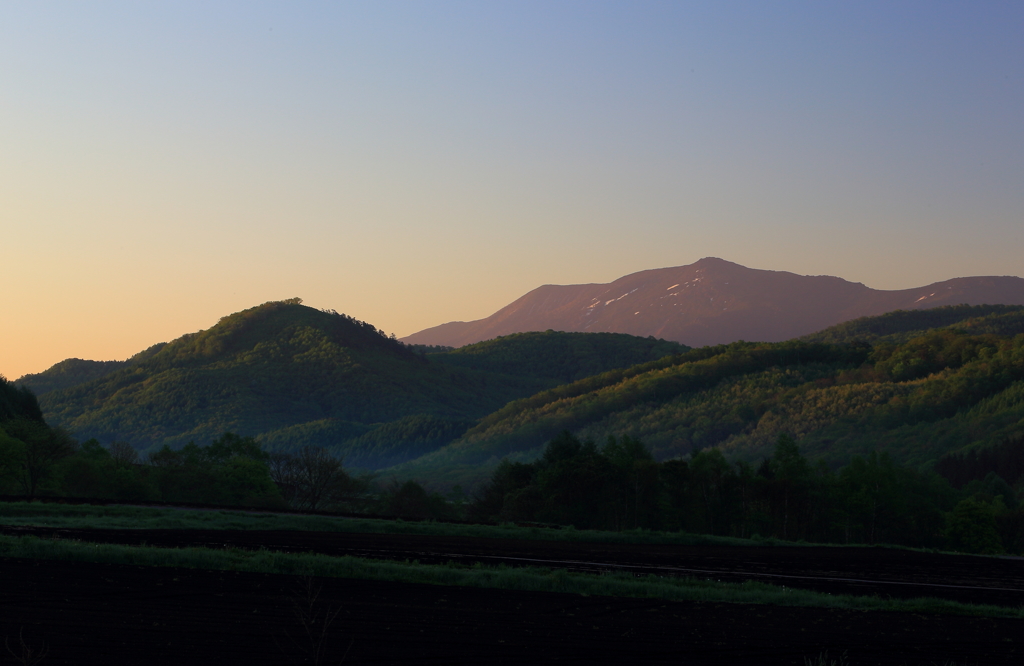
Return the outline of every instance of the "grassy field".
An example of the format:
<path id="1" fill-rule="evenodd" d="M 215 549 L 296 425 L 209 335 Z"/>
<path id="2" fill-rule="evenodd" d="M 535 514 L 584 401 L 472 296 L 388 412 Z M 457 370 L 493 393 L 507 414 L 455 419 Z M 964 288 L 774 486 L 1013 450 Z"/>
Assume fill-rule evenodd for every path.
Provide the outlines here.
<path id="1" fill-rule="evenodd" d="M 235 571 L 325 577 L 334 577 L 454 586 L 686 601 L 764 604 L 872 611 L 892 611 L 1024 619 L 1024 609 L 968 604 L 929 598 L 901 599 L 828 594 L 751 582 L 736 584 L 689 578 L 666 578 L 625 574 L 588 574 L 538 568 L 489 567 L 480 565 L 427 565 L 416 562 L 401 563 L 352 557 L 334 557 L 316 554 L 292 554 L 268 551 L 219 550 L 200 548 L 169 549 L 146 546 L 128 546 L 23 537 L 0 536 L 0 557 Z"/>
<path id="2" fill-rule="evenodd" d="M 35 502 L 0 502 L 0 525 L 26 525 L 74 528 L 143 529 L 288 530 L 330 532 L 397 534 L 415 534 L 433 536 L 465 536 L 479 538 L 498 538 L 605 543 L 742 546 L 775 544 L 797 545 L 775 540 L 755 540 L 671 532 L 640 530 L 619 532 L 515 526 L 511 524 L 485 525 L 443 523 L 429 521 L 413 522 L 399 520 L 340 517 L 232 510 L 213 510 L 107 505 L 81 505 Z"/>

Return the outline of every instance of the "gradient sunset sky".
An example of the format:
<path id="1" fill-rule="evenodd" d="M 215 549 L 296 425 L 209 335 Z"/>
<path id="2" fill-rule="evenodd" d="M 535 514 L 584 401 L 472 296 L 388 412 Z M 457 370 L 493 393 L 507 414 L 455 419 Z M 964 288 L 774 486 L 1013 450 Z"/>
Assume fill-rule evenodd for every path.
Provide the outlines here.
<path id="1" fill-rule="evenodd" d="M 301 296 L 309 306 L 336 309 L 402 336 L 446 321 L 480 319 L 542 283 L 608 282 L 627 273 L 717 256 L 755 268 L 835 275 L 882 289 L 908 288 L 963 275 L 1024 275 L 1024 3 L 1020 2 L 515 2 L 123 2 L 11 2 L 0 5 L 0 272 L 0 372 L 12 379 L 70 357 L 123 360 L 146 346 L 214 325 L 219 317 L 270 300 Z"/>

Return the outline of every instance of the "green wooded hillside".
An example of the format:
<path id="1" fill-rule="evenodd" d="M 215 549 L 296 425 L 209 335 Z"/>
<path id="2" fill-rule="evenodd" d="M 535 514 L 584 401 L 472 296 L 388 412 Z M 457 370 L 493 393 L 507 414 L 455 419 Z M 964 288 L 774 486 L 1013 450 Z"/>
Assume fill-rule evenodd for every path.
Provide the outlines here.
<path id="1" fill-rule="evenodd" d="M 326 419 L 296 425 L 261 434 L 259 440 L 262 446 L 269 451 L 289 451 L 308 446 L 325 448 L 344 462 L 346 467 L 362 470 L 372 470 L 387 467 L 416 458 L 437 449 L 461 436 L 475 422 L 424 414 L 416 414 L 385 423 L 366 424 L 334 419 Z"/>
<path id="2" fill-rule="evenodd" d="M 518 333 L 462 347 L 455 350 L 428 354 L 431 360 L 448 365 L 483 370 L 505 374 L 547 378 L 564 384 L 616 368 L 623 368 L 686 351 L 690 348 L 675 342 L 615 333 L 570 333 L 550 331 Z"/>
<path id="3" fill-rule="evenodd" d="M 509 400 L 551 385 L 550 381 L 490 374 L 432 363 L 376 330 L 373 326 L 340 314 L 318 311 L 295 300 L 269 303 L 225 317 L 213 328 L 172 341 L 149 358 L 85 384 L 44 394 L 39 399 L 48 421 L 71 430 L 78 438 L 121 439 L 141 448 L 164 443 L 175 445 L 191 440 L 208 441 L 226 431 L 253 435 L 331 419 L 371 425 L 421 413 L 458 418 L 478 417 L 497 408 Z"/>
<path id="4" fill-rule="evenodd" d="M 27 387 L 37 395 L 69 388 L 97 380 L 125 367 L 137 364 L 150 358 L 162 349 L 167 343 L 159 343 L 137 354 L 125 361 L 97 361 L 72 358 L 60 362 L 41 373 L 25 375 L 17 380 L 19 385 Z"/>
<path id="5" fill-rule="evenodd" d="M 962 329 L 940 328 L 898 344 L 886 341 L 833 344 L 799 341 L 780 343 L 741 343 L 701 349 L 623 370 L 608 372 L 512 402 L 481 421 L 453 444 L 395 469 L 395 473 L 446 483 L 475 484 L 504 457 L 526 461 L 537 459 L 544 443 L 566 430 L 583 439 L 602 441 L 610 435 L 636 437 L 648 445 L 657 461 L 685 456 L 708 447 L 718 447 L 730 457 L 753 462 L 766 457 L 781 433 L 796 437 L 807 456 L 837 465 L 874 450 L 888 451 L 899 464 L 928 465 L 946 453 L 973 444 L 998 442 L 1024 429 L 1024 335 L 971 335 Z M 1020 316 L 1016 311 L 996 311 L 980 317 L 971 312 L 971 330 L 1013 329 L 1005 323 Z M 882 322 L 860 322 L 883 332 L 894 328 L 886 324 L 905 316 L 899 313 Z"/>
<path id="6" fill-rule="evenodd" d="M 464 433 L 476 420 L 511 401 L 557 385 L 561 376 L 578 377 L 685 349 L 674 343 L 623 335 L 548 332 L 513 336 L 444 354 L 424 354 L 382 334 L 371 325 L 340 314 L 309 308 L 296 299 L 268 303 L 224 318 L 214 327 L 150 349 L 125 362 L 92 362 L 69 359 L 40 374 L 28 376 L 22 384 L 36 388 L 48 422 L 65 427 L 81 439 L 123 440 L 140 449 L 166 444 L 176 447 L 191 441 L 210 441 L 227 431 L 258 437 L 267 449 L 283 451 L 309 446 L 325 447 L 344 458 L 349 466 L 367 469 L 393 465 L 433 451 Z"/>
<path id="7" fill-rule="evenodd" d="M 919 336 L 932 329 L 945 328 L 976 334 L 1013 335 L 1024 332 L 1024 307 L 1005 305 L 956 305 L 923 310 L 899 310 L 877 316 L 858 318 L 801 338 L 809 342 L 840 343 L 857 341 L 868 342 L 903 342 Z"/>

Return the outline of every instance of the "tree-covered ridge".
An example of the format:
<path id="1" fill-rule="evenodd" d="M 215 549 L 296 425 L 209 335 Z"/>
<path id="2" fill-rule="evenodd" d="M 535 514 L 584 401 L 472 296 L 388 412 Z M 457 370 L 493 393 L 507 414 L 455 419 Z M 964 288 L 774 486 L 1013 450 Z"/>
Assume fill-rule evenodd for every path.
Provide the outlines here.
<path id="1" fill-rule="evenodd" d="M 41 395 L 51 391 L 69 388 L 101 378 L 126 366 L 125 361 L 96 361 L 74 358 L 69 358 L 54 365 L 41 373 L 25 375 L 18 379 L 18 383 L 31 389 Z"/>
<path id="2" fill-rule="evenodd" d="M 684 345 L 663 340 L 613 333 L 569 333 L 550 331 L 517 333 L 462 347 L 455 350 L 429 353 L 429 359 L 445 364 L 513 375 L 521 375 L 546 378 L 568 383 L 616 368 L 625 368 L 690 350 Z"/>
<path id="3" fill-rule="evenodd" d="M 513 399 L 551 385 L 551 381 L 507 376 L 432 363 L 366 323 L 347 316 L 306 307 L 294 300 L 269 303 L 226 317 L 211 329 L 177 339 L 150 358 L 89 383 L 47 394 L 41 401 L 47 417 L 83 438 L 124 439 L 140 448 L 163 443 L 178 445 L 191 440 L 207 441 L 228 430 L 253 436 L 307 423 L 330 420 L 378 424 L 422 413 L 457 419 L 480 417 Z"/>
<path id="4" fill-rule="evenodd" d="M 977 334 L 1012 335 L 1024 332 L 1024 306 L 1000 305 L 954 305 L 922 310 L 898 310 L 877 316 L 858 318 L 800 338 L 808 342 L 839 343 L 858 341 L 867 342 L 886 341 L 894 343 L 903 342 L 937 328 L 949 328 Z"/>
<path id="5" fill-rule="evenodd" d="M 418 358 L 403 345 L 368 323 L 333 311 L 323 311 L 301 305 L 301 299 L 295 298 L 282 301 L 272 301 L 221 318 L 217 325 L 197 333 L 185 335 L 169 344 L 147 362 L 148 367 L 154 368 L 202 365 L 210 361 L 237 359 L 244 363 L 254 363 L 274 356 L 283 331 L 298 335 L 297 343 L 313 342 L 301 339 L 302 334 L 314 335 L 336 347 L 363 351 L 374 350 L 409 359 Z"/>
<path id="6" fill-rule="evenodd" d="M 921 465 L 976 441 L 996 441 L 1024 429 L 1024 336 L 971 335 L 951 329 L 939 329 L 901 344 L 741 343 L 699 350 L 625 370 L 609 372 L 516 401 L 486 417 L 456 442 L 419 460 L 400 467 L 399 471 L 466 484 L 480 481 L 479 465 L 490 470 L 502 456 L 532 461 L 546 442 L 563 430 L 599 441 L 610 435 L 625 434 L 644 440 L 658 461 L 684 456 L 715 446 L 734 458 L 754 461 L 766 455 L 781 433 L 796 436 L 809 456 L 838 464 L 877 449 L 890 452 L 896 462 Z"/>
<path id="7" fill-rule="evenodd" d="M 125 367 L 137 364 L 150 358 L 162 349 L 167 343 L 159 343 L 137 354 L 125 361 L 96 361 L 71 358 L 60 362 L 40 373 L 24 375 L 16 381 L 19 385 L 28 387 L 38 396 L 52 391 L 70 388 L 99 379 Z"/>
<path id="8" fill-rule="evenodd" d="M 862 362 L 869 350 L 861 347 L 845 347 L 804 343 L 783 343 L 773 344 L 736 343 L 704 348 L 626 369 L 614 370 L 567 385 L 563 385 L 511 403 L 482 419 L 456 443 L 429 457 L 434 458 L 457 455 L 470 464 L 537 447 L 563 430 L 574 431 L 638 406 L 670 403 L 674 399 L 704 395 L 731 379 L 744 377 L 776 367 L 802 364 L 814 368 L 823 363 L 853 365 Z M 657 428 L 673 429 L 678 423 L 658 423 Z"/>

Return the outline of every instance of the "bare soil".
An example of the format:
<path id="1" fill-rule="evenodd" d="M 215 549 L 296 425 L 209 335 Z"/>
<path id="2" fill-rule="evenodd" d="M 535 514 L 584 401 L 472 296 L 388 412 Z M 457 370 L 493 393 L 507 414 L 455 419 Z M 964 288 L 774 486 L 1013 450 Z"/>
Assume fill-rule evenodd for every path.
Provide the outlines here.
<path id="1" fill-rule="evenodd" d="M 901 613 L 847 611 L 732 604 L 670 602 L 335 579 L 302 579 L 290 576 L 115 565 L 0 559 L 0 636 L 17 652 L 19 634 L 30 648 L 49 648 L 44 664 L 264 664 L 313 663 L 381 664 L 580 663 L 803 664 L 827 652 L 833 660 L 846 652 L 848 664 L 1024 664 L 1024 621 Z M 309 640 L 307 630 L 316 635 L 325 615 L 335 613 L 322 644 Z M 299 610 L 309 613 L 310 606 L 319 623 L 302 622 Z M 0 663 L 18 663 L 3 652 Z"/>
<path id="2" fill-rule="evenodd" d="M 579 571 L 620 571 L 668 576 L 687 576 L 734 582 L 751 580 L 836 594 L 876 595 L 895 598 L 938 597 L 962 602 L 1024 607 L 1024 559 L 942 554 L 891 548 L 844 547 L 740 547 L 615 544 L 431 536 L 288 531 L 150 530 L 76 529 L 2 526 L 0 533 L 55 537 L 94 542 L 176 547 L 191 546 L 276 550 L 286 552 L 312 552 L 431 563 L 456 562 L 550 567 Z"/>

